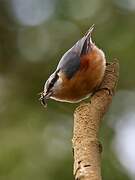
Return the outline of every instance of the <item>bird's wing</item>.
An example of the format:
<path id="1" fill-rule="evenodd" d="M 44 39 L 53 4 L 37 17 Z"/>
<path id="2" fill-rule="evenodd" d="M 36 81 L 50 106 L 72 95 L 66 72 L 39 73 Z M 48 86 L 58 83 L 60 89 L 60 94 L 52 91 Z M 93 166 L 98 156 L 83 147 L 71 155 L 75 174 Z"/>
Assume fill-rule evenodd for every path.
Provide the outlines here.
<path id="1" fill-rule="evenodd" d="M 83 38 L 82 38 L 76 43 L 75 44 L 75 45 L 64 54 L 59 63 L 57 67 L 57 70 L 60 70 L 64 72 L 65 74 L 69 79 L 72 78 L 75 73 L 79 70 L 80 66 L 80 64 L 81 56 L 86 54 L 90 51 L 92 42 L 91 38 L 91 34 L 93 30 L 94 26 L 92 26 L 88 31 Z"/>

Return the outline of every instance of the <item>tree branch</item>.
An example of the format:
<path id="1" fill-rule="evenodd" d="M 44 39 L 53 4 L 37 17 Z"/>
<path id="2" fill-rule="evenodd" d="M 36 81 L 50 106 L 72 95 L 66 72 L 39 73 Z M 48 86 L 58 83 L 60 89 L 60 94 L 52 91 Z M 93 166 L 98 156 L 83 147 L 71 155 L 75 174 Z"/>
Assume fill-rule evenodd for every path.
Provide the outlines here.
<path id="1" fill-rule="evenodd" d="M 98 138 L 98 134 L 101 122 L 103 115 L 107 112 L 109 105 L 111 102 L 114 94 L 118 79 L 119 66 L 117 62 L 115 63 L 108 64 L 106 70 L 104 78 L 102 83 L 99 89 L 92 97 L 90 103 L 83 103 L 78 107 L 76 109 L 74 113 L 74 127 L 73 138 L 72 143 L 73 141 L 74 159 L 74 172 L 75 180 L 101 180 L 101 167 L 100 163 L 101 159 L 101 155 L 102 147 L 99 142 Z"/>

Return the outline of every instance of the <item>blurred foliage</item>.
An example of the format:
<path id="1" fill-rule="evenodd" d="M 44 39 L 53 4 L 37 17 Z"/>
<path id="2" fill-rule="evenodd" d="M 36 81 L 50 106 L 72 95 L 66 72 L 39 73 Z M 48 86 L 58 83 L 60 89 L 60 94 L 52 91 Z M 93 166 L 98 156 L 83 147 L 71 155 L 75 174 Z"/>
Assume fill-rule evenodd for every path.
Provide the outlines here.
<path id="1" fill-rule="evenodd" d="M 117 58 L 120 63 L 120 72 L 119 91 L 123 90 L 134 91 L 135 85 L 135 73 L 134 69 L 135 65 L 135 55 L 134 51 L 135 43 L 135 5 L 134 0 L 78 0 L 24 0 L 1 0 L 0 3 L 0 100 L 0 180 L 38 180 L 48 180 L 73 179 L 72 173 L 73 161 L 71 144 L 73 121 L 73 111 L 76 105 L 51 101 L 48 102 L 48 108 L 44 109 L 38 100 L 39 96 L 38 93 L 42 91 L 44 83 L 49 75 L 52 73 L 61 57 L 89 28 L 93 24 L 95 24 L 95 30 L 93 34 L 93 39 L 99 47 L 105 51 L 106 56 L 109 61 Z M 112 147 L 112 143 L 115 136 L 115 130 L 108 124 L 110 117 L 119 117 L 124 109 L 124 104 L 120 103 L 116 97 L 111 108 L 106 117 L 101 130 L 101 141 L 103 144 L 102 172 L 104 180 L 128 180 L 131 175 L 120 163 Z"/>

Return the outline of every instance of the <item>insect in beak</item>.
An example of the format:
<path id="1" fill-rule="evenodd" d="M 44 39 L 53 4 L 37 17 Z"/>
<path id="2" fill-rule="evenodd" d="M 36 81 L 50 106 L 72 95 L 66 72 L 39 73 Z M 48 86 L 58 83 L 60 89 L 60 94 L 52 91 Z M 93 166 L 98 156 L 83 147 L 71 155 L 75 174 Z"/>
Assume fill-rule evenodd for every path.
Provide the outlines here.
<path id="1" fill-rule="evenodd" d="M 41 92 L 40 94 L 40 98 L 39 99 L 42 105 L 46 108 L 47 106 L 47 101 L 50 97 L 52 93 L 53 92 L 50 92 L 45 95 L 44 92 Z"/>
<path id="2" fill-rule="evenodd" d="M 41 92 L 40 94 L 40 98 L 39 99 L 42 105 L 46 108 L 47 106 L 47 100 L 44 94 L 44 92 Z"/>

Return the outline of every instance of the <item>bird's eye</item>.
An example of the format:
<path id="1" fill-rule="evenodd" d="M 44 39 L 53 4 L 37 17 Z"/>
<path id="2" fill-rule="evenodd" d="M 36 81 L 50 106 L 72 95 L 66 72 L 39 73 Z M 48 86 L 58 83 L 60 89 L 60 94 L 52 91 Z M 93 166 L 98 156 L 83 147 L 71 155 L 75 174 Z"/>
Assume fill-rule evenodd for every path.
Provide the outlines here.
<path id="1" fill-rule="evenodd" d="M 50 85 L 53 85 L 54 83 L 53 79 L 50 83 Z"/>
<path id="2" fill-rule="evenodd" d="M 51 79 L 50 85 L 54 85 L 54 84 L 57 80 L 59 77 L 57 72 L 52 80 Z"/>

